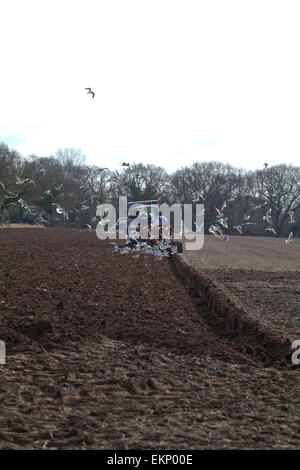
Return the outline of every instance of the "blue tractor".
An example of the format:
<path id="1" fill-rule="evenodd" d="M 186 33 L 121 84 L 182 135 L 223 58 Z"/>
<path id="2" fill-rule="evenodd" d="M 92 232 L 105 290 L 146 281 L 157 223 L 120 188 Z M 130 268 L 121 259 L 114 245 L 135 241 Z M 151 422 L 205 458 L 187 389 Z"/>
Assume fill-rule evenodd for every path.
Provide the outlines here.
<path id="1" fill-rule="evenodd" d="M 154 245 L 158 243 L 158 241 L 162 239 L 162 228 L 168 224 L 168 221 L 166 217 L 158 215 L 154 221 L 152 216 L 151 211 L 152 206 L 159 205 L 161 199 L 157 199 L 153 200 L 139 201 L 128 202 L 128 208 L 134 206 L 136 214 L 131 216 L 127 216 L 127 230 L 134 226 L 137 233 L 139 231 L 140 219 L 138 218 L 140 212 L 144 213 L 147 212 L 148 238 L 146 239 L 136 238 L 128 237 L 129 239 L 128 244 L 134 245 L 141 241 L 147 242 L 150 245 Z M 182 254 L 182 242 L 174 242 L 173 230 L 170 226 L 169 239 L 169 244 L 177 247 L 177 252 Z M 150 238 L 151 226 L 155 225 L 154 224 L 158 225 L 159 231 L 159 239 L 156 239 Z"/>

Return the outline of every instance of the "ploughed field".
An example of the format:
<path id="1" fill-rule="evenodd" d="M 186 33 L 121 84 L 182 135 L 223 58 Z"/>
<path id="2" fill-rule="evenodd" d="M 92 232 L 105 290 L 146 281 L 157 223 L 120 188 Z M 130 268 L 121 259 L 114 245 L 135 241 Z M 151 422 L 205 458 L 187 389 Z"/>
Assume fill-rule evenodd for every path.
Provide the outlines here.
<path id="1" fill-rule="evenodd" d="M 0 449 L 227 449 L 299 448 L 300 403 L 299 398 L 299 371 L 298 367 L 268 365 L 258 356 L 252 355 L 239 348 L 219 323 L 214 321 L 204 296 L 196 296 L 176 275 L 173 261 L 165 258 L 160 261 L 150 255 L 142 255 L 137 259 L 128 254 L 113 253 L 111 243 L 98 240 L 94 232 L 74 230 L 54 230 L 2 229 L 0 233 L 0 340 L 5 340 L 7 349 L 6 365 L 0 365 Z M 297 269 L 290 269 L 285 281 L 281 278 L 280 290 L 285 298 L 291 271 L 297 277 Z M 231 242 L 221 245 L 219 240 L 208 240 L 221 250 L 231 248 Z M 231 266 L 227 266 L 224 277 L 229 276 Z M 221 277 L 218 265 L 213 274 Z"/>
<path id="2" fill-rule="evenodd" d="M 295 239 L 293 244 L 286 244 L 284 238 L 268 237 L 255 237 L 231 236 L 229 244 L 212 236 L 205 236 L 203 250 L 185 252 L 186 259 L 198 270 L 211 276 L 224 286 L 231 298 L 247 312 L 249 316 L 279 334 L 285 334 L 292 342 L 300 338 L 300 239 Z"/>

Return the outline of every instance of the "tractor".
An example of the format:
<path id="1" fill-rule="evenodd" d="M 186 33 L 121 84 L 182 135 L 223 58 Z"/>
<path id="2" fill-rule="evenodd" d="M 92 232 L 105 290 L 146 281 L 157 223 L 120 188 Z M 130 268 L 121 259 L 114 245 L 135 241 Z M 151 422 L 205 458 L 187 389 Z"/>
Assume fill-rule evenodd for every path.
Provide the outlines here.
<path id="1" fill-rule="evenodd" d="M 162 232 L 162 228 L 167 225 L 168 221 L 166 217 L 160 215 L 156 217 L 156 220 L 153 220 L 153 216 L 151 213 L 151 207 L 160 204 L 160 199 L 156 199 L 154 200 L 138 201 L 128 202 L 128 209 L 133 206 L 135 210 L 136 214 L 128 216 L 127 220 L 128 238 L 127 243 L 132 246 L 136 244 L 141 241 L 147 243 L 151 246 L 155 246 L 160 241 L 163 239 Z M 144 212 L 147 218 L 148 234 L 147 240 L 140 237 L 136 237 L 130 236 L 130 228 L 134 228 L 135 233 L 139 232 L 140 226 L 140 222 L 139 215 L 141 211 L 141 218 Z M 168 240 L 167 240 L 170 246 L 170 252 L 172 247 L 176 246 L 178 254 L 183 252 L 182 243 L 174 240 L 174 232 L 172 227 L 170 227 Z M 159 239 L 151 238 L 150 234 L 151 232 L 151 227 L 155 224 L 157 224 L 159 229 Z"/>

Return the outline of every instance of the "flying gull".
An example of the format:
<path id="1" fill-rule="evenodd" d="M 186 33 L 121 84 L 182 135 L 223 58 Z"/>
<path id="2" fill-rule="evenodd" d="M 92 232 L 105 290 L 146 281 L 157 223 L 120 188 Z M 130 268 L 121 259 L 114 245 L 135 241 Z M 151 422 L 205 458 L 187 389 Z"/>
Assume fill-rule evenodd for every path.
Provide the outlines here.
<path id="1" fill-rule="evenodd" d="M 89 91 L 86 93 L 91 94 L 92 94 L 92 98 L 94 98 L 95 94 L 91 89 L 92 88 L 84 88 Z"/>
<path id="2" fill-rule="evenodd" d="M 271 225 L 272 224 L 272 220 L 271 213 L 272 212 L 271 207 L 267 212 L 265 216 L 263 216 L 263 220 L 264 220 L 269 224 Z"/>
<path id="3" fill-rule="evenodd" d="M 296 223 L 295 222 L 294 215 L 294 211 L 289 211 L 288 213 L 290 218 L 289 223 L 290 224 Z"/>
<path id="4" fill-rule="evenodd" d="M 285 242 L 286 244 L 290 244 L 293 243 L 293 232 L 290 232 L 290 233 L 287 240 Z"/>
<path id="5" fill-rule="evenodd" d="M 222 211 L 223 210 L 221 210 L 217 208 L 215 208 L 218 213 L 218 214 L 217 218 L 221 218 L 225 216 L 224 215 Z"/>
<path id="6" fill-rule="evenodd" d="M 236 225 L 238 226 L 234 226 L 233 228 L 239 231 L 240 234 L 242 234 L 242 229 L 241 225 Z"/>
<path id="7" fill-rule="evenodd" d="M 276 232 L 274 228 L 273 227 L 269 227 L 264 230 L 266 231 L 270 231 L 276 235 Z"/>

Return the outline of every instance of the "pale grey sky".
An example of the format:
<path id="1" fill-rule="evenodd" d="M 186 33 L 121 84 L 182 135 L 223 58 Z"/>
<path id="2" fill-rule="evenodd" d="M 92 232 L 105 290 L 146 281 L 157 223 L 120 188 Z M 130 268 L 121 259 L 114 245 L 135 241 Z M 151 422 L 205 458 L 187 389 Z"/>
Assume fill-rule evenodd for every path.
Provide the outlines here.
<path id="1" fill-rule="evenodd" d="M 26 156 L 31 152 L 45 157 L 60 147 L 79 147 L 87 157 L 87 162 L 116 169 L 121 161 L 153 163 L 170 171 L 195 161 L 216 160 L 247 168 L 261 168 L 264 162 L 300 164 L 300 77 L 299 56 L 300 34 L 299 22 L 300 4 L 295 0 L 221 0 L 147 0 L 71 0 L 9 0 L 0 4 L 1 77 L 0 82 L 0 139 Z M 92 87 L 96 94 L 93 100 L 84 87 Z"/>

